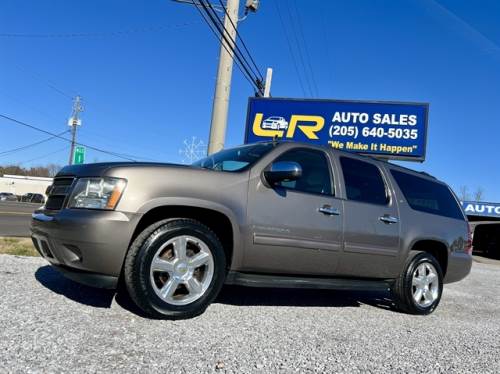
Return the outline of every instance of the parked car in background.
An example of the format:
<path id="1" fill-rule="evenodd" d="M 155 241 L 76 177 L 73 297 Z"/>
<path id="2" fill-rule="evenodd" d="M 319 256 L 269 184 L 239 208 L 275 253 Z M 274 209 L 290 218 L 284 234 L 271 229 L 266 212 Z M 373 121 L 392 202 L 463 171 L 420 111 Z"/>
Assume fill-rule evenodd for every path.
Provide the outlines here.
<path id="1" fill-rule="evenodd" d="M 328 148 L 289 142 L 265 142 L 224 150 L 197 162 L 193 166 L 146 163 L 104 163 L 67 166 L 58 173 L 50 189 L 47 204 L 33 214 L 31 230 L 34 244 L 43 257 L 68 277 L 85 284 L 114 289 L 121 278 L 135 303 L 147 313 L 155 317 L 176 319 L 199 315 L 215 299 L 224 283 L 247 286 L 268 287 L 391 290 L 396 309 L 413 314 L 428 314 L 434 311 L 441 299 L 443 284 L 459 281 L 469 274 L 472 262 L 470 230 L 464 214 L 455 196 L 447 185 L 431 176 L 382 161 Z"/>
<path id="2" fill-rule="evenodd" d="M 34 193 L 31 198 L 31 203 L 39 203 L 43 204 L 45 202 L 45 198 L 44 195 L 38 193 Z"/>
<path id="3" fill-rule="evenodd" d="M 0 201 L 18 201 L 17 196 L 12 193 L 4 192 L 0 192 Z"/>
<path id="4" fill-rule="evenodd" d="M 33 193 L 27 193 L 23 195 L 22 195 L 20 199 L 21 202 L 30 202 L 33 195 Z"/>
<path id="5" fill-rule="evenodd" d="M 40 203 L 44 203 L 45 202 L 45 198 L 42 194 L 36 193 L 27 193 L 23 195 L 22 194 L 20 202 Z"/>

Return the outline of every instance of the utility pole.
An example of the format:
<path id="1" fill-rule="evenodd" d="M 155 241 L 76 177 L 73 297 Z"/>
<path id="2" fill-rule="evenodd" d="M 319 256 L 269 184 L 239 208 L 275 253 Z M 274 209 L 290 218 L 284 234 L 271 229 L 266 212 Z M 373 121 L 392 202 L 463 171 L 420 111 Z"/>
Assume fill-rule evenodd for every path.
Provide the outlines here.
<path id="1" fill-rule="evenodd" d="M 81 126 L 81 121 L 79 118 L 79 113 L 83 111 L 83 107 L 81 102 L 81 98 L 78 94 L 73 101 L 73 105 L 72 114 L 69 120 L 68 119 L 68 124 L 71 128 L 72 136 L 69 159 L 69 165 L 73 164 L 74 153 L 76 138 L 76 134 L 77 126 Z"/>
<path id="2" fill-rule="evenodd" d="M 258 10 L 260 0 L 245 0 L 245 13 L 243 18 L 239 19 L 239 0 L 227 0 L 224 11 L 224 6 L 220 7 L 216 5 L 208 4 L 211 8 L 217 11 L 221 11 L 225 13 L 224 21 L 225 37 L 221 37 L 220 53 L 216 84 L 213 104 L 211 124 L 208 146 L 208 154 L 214 153 L 220 150 L 224 147 L 227 124 L 227 119 L 232 76 L 233 60 L 234 55 L 233 51 L 236 45 L 237 23 L 244 20 L 250 12 L 254 13 Z M 174 2 L 194 5 L 199 9 L 204 5 L 198 0 L 173 0 Z"/>
<path id="3" fill-rule="evenodd" d="M 228 40 L 233 45 L 227 45 L 227 42 L 222 37 L 220 49 L 220 54 L 215 92 L 214 97 L 210 133 L 208 147 L 208 155 L 217 152 L 224 147 L 227 124 L 227 119 L 232 76 L 233 60 L 233 50 L 235 45 L 236 29 L 238 20 L 239 0 L 228 0 L 226 5 L 227 13 L 224 18 L 224 27 L 227 32 Z"/>

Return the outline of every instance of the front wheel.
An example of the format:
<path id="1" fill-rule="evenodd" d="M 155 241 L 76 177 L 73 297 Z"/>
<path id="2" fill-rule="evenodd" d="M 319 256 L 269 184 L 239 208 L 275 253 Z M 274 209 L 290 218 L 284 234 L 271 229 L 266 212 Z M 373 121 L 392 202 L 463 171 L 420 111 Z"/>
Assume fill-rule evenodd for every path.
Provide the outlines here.
<path id="1" fill-rule="evenodd" d="M 202 313 L 218 294 L 224 282 L 226 263 L 225 254 L 219 239 L 209 228 L 197 221 L 189 219 L 171 219 L 158 222 L 145 229 L 134 241 L 130 248 L 125 261 L 124 278 L 127 289 L 131 297 L 138 306 L 148 314 L 156 318 L 175 319 L 190 318 Z"/>
<path id="2" fill-rule="evenodd" d="M 402 274 L 395 282 L 392 288 L 397 310 L 412 314 L 424 315 L 432 313 L 438 305 L 442 296 L 443 286 L 443 277 L 440 265 L 433 255 L 425 252 L 421 252 L 409 259 Z"/>

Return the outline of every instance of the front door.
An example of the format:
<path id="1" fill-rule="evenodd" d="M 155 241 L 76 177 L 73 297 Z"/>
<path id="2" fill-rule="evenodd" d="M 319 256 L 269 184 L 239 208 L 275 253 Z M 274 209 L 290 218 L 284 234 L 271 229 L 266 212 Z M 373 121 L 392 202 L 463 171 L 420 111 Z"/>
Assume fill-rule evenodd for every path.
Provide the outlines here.
<path id="1" fill-rule="evenodd" d="M 247 214 L 249 229 L 244 260 L 244 270 L 267 273 L 331 275 L 335 273 L 342 245 L 342 229 L 343 201 L 335 197 L 331 162 L 326 152 L 320 150 L 305 148 L 294 148 L 279 155 L 274 161 L 289 161 L 296 162 L 302 167 L 302 177 L 295 181 L 282 182 L 274 188 L 265 187 L 258 172 L 249 180 L 248 209 Z"/>

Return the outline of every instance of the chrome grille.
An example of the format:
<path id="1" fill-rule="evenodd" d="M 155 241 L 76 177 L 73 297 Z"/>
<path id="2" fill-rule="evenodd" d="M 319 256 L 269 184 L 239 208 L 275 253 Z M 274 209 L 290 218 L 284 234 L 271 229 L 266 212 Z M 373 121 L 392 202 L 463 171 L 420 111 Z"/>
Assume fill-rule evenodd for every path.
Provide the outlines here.
<path id="1" fill-rule="evenodd" d="M 52 185 L 48 187 L 46 193 L 48 197 L 45 208 L 49 210 L 60 210 L 63 206 L 67 196 L 69 195 L 74 179 L 73 177 L 63 177 L 59 178 L 55 178 Z"/>

